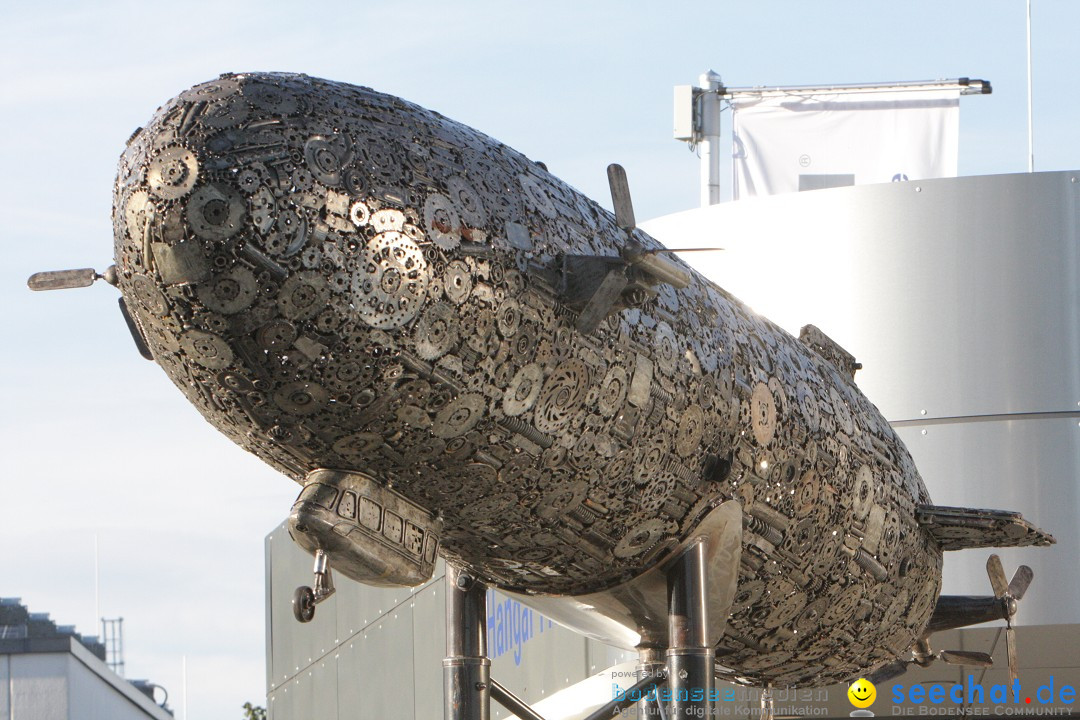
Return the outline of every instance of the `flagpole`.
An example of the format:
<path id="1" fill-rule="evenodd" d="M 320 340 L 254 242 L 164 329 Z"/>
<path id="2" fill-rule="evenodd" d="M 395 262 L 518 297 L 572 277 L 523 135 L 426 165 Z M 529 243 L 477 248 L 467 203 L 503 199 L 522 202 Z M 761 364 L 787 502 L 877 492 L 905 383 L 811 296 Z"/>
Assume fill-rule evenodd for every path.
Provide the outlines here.
<path id="1" fill-rule="evenodd" d="M 104 639 L 104 628 L 100 608 L 100 582 L 99 559 L 99 536 L 96 532 L 94 535 L 94 599 L 95 625 L 101 632 L 102 641 Z"/>
<path id="2" fill-rule="evenodd" d="M 1028 133 L 1028 173 L 1034 172 L 1033 133 L 1032 94 L 1032 57 L 1031 34 L 1031 0 L 1026 0 L 1027 21 L 1026 26 L 1027 54 L 1027 111 Z"/>

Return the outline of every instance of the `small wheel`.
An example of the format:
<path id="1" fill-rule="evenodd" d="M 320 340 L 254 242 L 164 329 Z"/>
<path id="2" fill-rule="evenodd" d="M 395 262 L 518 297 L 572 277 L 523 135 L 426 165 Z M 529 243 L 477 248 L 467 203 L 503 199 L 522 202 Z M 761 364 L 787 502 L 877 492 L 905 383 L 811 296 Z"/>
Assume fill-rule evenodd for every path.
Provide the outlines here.
<path id="1" fill-rule="evenodd" d="M 310 586 L 301 586 L 295 589 L 292 603 L 292 607 L 294 615 L 297 621 L 304 623 L 310 622 L 313 618 L 315 613 L 315 597 L 314 592 Z"/>

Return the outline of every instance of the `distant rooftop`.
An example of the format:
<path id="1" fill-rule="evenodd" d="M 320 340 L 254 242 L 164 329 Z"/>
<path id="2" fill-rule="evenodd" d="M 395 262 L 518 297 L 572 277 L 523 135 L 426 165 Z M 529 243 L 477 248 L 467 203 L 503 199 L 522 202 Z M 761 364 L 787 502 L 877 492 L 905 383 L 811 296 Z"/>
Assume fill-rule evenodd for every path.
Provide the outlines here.
<path id="1" fill-rule="evenodd" d="M 12 652 L 14 648 L 7 647 L 5 641 L 14 640 L 42 640 L 72 638 L 81 644 L 94 655 L 104 662 L 106 657 L 105 645 L 95 636 L 84 636 L 79 634 L 72 625 L 57 625 L 50 617 L 49 613 L 30 612 L 22 603 L 20 598 L 0 598 L 0 652 Z"/>
<path id="2" fill-rule="evenodd" d="M 77 643 L 102 662 L 106 663 L 106 647 L 98 636 L 85 636 L 77 632 L 74 625 L 57 625 L 50 617 L 49 613 L 30 612 L 22 603 L 21 597 L 0 598 L 0 655 L 48 652 L 65 652 L 72 648 L 72 642 Z M 128 684 L 157 704 L 154 694 L 156 685 L 146 680 L 125 680 L 114 676 L 117 683 Z M 166 712 L 172 713 L 166 705 Z"/>

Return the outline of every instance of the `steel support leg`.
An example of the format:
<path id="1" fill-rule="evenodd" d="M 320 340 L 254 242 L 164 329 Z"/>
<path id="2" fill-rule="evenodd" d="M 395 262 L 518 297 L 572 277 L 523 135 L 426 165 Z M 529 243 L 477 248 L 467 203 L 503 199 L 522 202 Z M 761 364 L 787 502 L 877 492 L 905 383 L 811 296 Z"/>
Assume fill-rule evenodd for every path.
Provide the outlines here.
<path id="1" fill-rule="evenodd" d="M 762 689 L 760 704 L 761 708 L 760 713 L 760 720 L 774 720 L 774 699 L 771 684 L 766 684 Z"/>
<path id="2" fill-rule="evenodd" d="M 465 571 L 447 564 L 446 577 L 446 634 L 447 656 L 444 662 L 444 720 L 490 720 L 490 662 L 486 652 L 486 587 Z"/>
<path id="3" fill-rule="evenodd" d="M 655 648 L 639 646 L 637 649 L 639 657 L 637 668 L 637 678 L 639 682 L 647 678 L 659 679 L 663 677 L 665 669 L 663 648 Z M 659 702 L 659 693 L 655 693 L 652 699 L 639 701 L 636 716 L 642 720 L 662 720 Z"/>
<path id="4" fill-rule="evenodd" d="M 669 631 L 669 647 L 667 651 L 668 679 L 672 700 L 668 717 L 673 720 L 712 718 L 715 704 L 713 699 L 715 683 L 715 651 L 708 639 L 706 552 L 707 540 L 701 539 L 687 549 L 668 571 Z"/>

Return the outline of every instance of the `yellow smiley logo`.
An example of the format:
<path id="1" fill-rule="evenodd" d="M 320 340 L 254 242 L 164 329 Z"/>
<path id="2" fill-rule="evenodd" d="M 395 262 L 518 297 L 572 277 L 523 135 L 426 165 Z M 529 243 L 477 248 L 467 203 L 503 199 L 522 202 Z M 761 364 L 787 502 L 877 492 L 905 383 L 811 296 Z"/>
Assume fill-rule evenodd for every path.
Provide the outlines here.
<path id="1" fill-rule="evenodd" d="M 848 687 L 848 696 L 849 700 L 854 707 L 864 709 L 873 704 L 876 698 L 876 689 L 874 685 L 864 678 L 860 678 Z"/>

